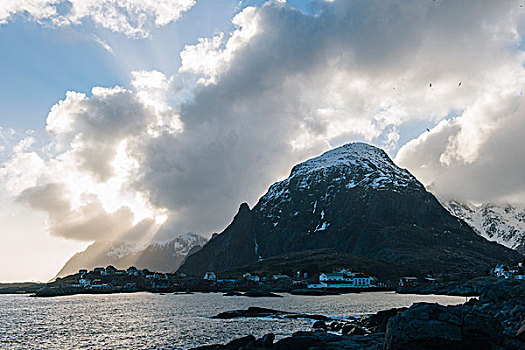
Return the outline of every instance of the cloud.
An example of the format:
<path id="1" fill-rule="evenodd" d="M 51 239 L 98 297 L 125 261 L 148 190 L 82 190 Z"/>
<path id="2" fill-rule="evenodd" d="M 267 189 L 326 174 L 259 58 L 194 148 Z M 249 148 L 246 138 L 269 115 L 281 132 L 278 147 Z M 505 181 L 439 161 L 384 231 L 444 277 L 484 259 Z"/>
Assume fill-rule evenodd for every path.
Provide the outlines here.
<path id="1" fill-rule="evenodd" d="M 84 204 L 77 209 L 73 209 L 68 199 L 67 189 L 63 184 L 49 183 L 45 185 L 27 188 L 17 197 L 17 201 L 28 205 L 33 209 L 47 212 L 49 231 L 55 236 L 82 241 L 103 241 L 120 240 L 129 241 L 135 239 L 141 239 L 154 223 L 152 220 L 145 220 L 136 225 L 134 223 L 134 215 L 129 207 L 122 207 L 111 213 L 106 212 L 98 198 L 93 195 L 84 195 Z"/>
<path id="2" fill-rule="evenodd" d="M 180 229 L 207 232 L 223 228 L 229 221 L 239 203 L 246 200 L 253 204 L 270 183 L 285 175 L 296 162 L 348 141 L 363 140 L 388 148 L 395 155 L 404 129 L 421 128 L 417 135 L 425 131 L 420 122 L 435 124 L 477 104 L 491 94 L 510 90 L 516 95 L 522 86 L 515 78 L 517 73 L 522 74 L 523 55 L 519 48 L 519 4 L 511 2 L 473 1 L 460 2 L 380 1 L 336 1 L 324 4 L 318 15 L 308 15 L 281 3 L 269 3 L 259 8 L 246 8 L 234 18 L 237 29 L 228 36 L 220 33 L 211 38 L 200 39 L 197 44 L 187 46 L 181 54 L 182 61 L 181 74 L 194 74 L 201 77 L 193 101 L 180 105 L 180 117 L 185 131 L 179 135 L 162 135 L 146 142 L 139 162 L 142 176 L 139 184 L 154 204 L 171 209 L 172 225 Z M 472 148 L 465 145 L 460 151 L 465 157 Z"/>
<path id="3" fill-rule="evenodd" d="M 45 155 L 22 146 L 3 167 L 11 195 L 21 195 L 25 189 L 24 202 L 49 213 L 50 223 L 57 202 L 39 206 L 32 202 L 50 183 L 63 185 L 62 197 L 71 205 L 64 218 L 72 212 L 95 222 L 111 225 L 119 220 L 136 225 L 145 219 L 158 223 L 169 217 L 159 234 L 166 236 L 192 231 L 207 234 L 224 229 L 243 200 L 253 204 L 272 182 L 287 175 L 294 164 L 334 146 L 351 141 L 364 140 L 386 148 L 394 155 L 410 134 L 417 137 L 400 150 L 397 159 L 440 194 L 457 193 L 466 198 L 490 199 L 509 196 L 511 187 L 524 188 L 519 176 L 507 177 L 508 184 L 483 191 L 496 167 L 511 167 L 513 174 L 522 174 L 520 125 L 524 57 L 520 44 L 522 19 L 517 2 L 471 1 L 358 1 L 317 2 L 317 14 L 306 14 L 282 2 L 270 2 L 259 8 L 247 7 L 233 18 L 235 30 L 201 39 L 181 52 L 182 65 L 178 73 L 170 78 L 157 71 L 135 71 L 129 87 L 93 88 L 91 96 L 71 91 L 50 110 L 46 128 L 52 140 Z M 56 225 L 58 234 L 77 239 L 101 239 L 73 220 L 64 229 Z M 516 162 L 505 161 L 502 155 L 511 151 Z"/>
<path id="4" fill-rule="evenodd" d="M 81 241 L 128 239 L 137 240 L 140 233 L 149 239 L 165 220 L 164 210 L 152 206 L 145 195 L 139 192 L 131 186 L 138 166 L 131 153 L 144 137 L 150 137 L 161 131 L 169 133 L 178 132 L 177 116 L 166 103 L 162 93 L 170 84 L 168 79 L 158 72 L 136 72 L 130 89 L 120 87 L 106 88 L 93 88 L 89 97 L 83 93 L 68 92 L 65 98 L 52 107 L 48 115 L 46 130 L 51 139 L 42 147 L 33 146 L 36 135 L 29 135 L 12 147 L 12 153 L 9 160 L 2 163 L 0 171 L 8 193 L 18 201 L 34 209 L 48 213 L 48 229 L 53 235 Z"/>
<path id="5" fill-rule="evenodd" d="M 446 200 L 454 199 L 479 203 L 486 202 L 514 203 L 520 205 L 525 205 L 525 182 L 522 176 L 525 172 L 524 140 L 525 124 L 522 119 L 525 114 L 525 104 L 522 96 L 517 94 L 499 95 L 493 94 L 464 111 L 463 114 L 451 120 L 441 122 L 429 132 L 408 143 L 399 150 L 396 160 L 399 164 L 408 168 L 434 192 Z"/>
<path id="6" fill-rule="evenodd" d="M 30 0 L 3 0 L 0 4 L 0 24 L 6 24 L 15 14 L 26 14 L 29 18 L 38 22 L 59 26 L 78 24 L 87 19 L 104 28 L 135 38 L 147 38 L 151 30 L 156 27 L 164 26 L 180 18 L 183 12 L 187 11 L 194 6 L 196 0 Z"/>

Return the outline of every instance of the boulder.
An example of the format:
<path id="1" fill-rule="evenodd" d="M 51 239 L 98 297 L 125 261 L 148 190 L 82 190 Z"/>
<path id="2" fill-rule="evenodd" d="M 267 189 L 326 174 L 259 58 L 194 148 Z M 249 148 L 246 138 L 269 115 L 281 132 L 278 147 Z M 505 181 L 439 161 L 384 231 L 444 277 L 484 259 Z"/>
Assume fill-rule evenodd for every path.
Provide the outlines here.
<path id="1" fill-rule="evenodd" d="M 324 321 L 317 321 L 313 324 L 312 329 L 315 330 L 320 330 L 327 331 L 328 329 L 328 327 Z"/>
<path id="2" fill-rule="evenodd" d="M 347 334 L 350 335 L 364 335 L 368 333 L 366 329 L 362 327 L 356 326 Z"/>
<path id="3" fill-rule="evenodd" d="M 244 337 L 233 340 L 226 344 L 223 348 L 225 350 L 238 350 L 241 348 L 246 346 L 251 343 L 255 341 L 255 337 L 253 335 L 249 335 Z"/>
<path id="4" fill-rule="evenodd" d="M 262 347 L 272 347 L 275 339 L 275 335 L 272 333 L 268 333 L 261 338 L 260 343 Z"/>
<path id="5" fill-rule="evenodd" d="M 502 342 L 503 328 L 495 318 L 489 315 L 460 307 L 446 307 L 435 304 L 428 304 L 420 303 L 390 319 L 387 326 L 384 349 L 388 350 L 407 349 L 446 349 L 450 350 L 457 349 L 490 349 L 495 348 Z"/>
<path id="6" fill-rule="evenodd" d="M 520 325 L 516 334 L 516 338 L 522 341 L 525 341 L 525 321 L 523 321 Z"/>
<path id="7" fill-rule="evenodd" d="M 342 330 L 341 330 L 343 334 L 349 334 L 355 327 L 355 325 L 349 324 L 345 324 L 342 328 Z"/>
<path id="8" fill-rule="evenodd" d="M 374 329 L 375 331 L 384 332 L 386 331 L 386 327 L 389 319 L 397 314 L 402 311 L 407 310 L 404 306 L 403 308 L 395 308 L 377 312 L 376 314 L 369 315 L 362 318 L 359 323 L 364 327 L 370 329 Z"/>
<path id="9" fill-rule="evenodd" d="M 274 344 L 274 350 L 306 350 L 315 345 L 320 343 L 319 338 L 314 336 L 295 336 L 285 338 L 280 340 Z"/>
<path id="10" fill-rule="evenodd" d="M 330 324 L 329 329 L 331 331 L 332 331 L 336 332 L 341 330 L 342 328 L 342 324 L 336 321 L 334 321 Z"/>

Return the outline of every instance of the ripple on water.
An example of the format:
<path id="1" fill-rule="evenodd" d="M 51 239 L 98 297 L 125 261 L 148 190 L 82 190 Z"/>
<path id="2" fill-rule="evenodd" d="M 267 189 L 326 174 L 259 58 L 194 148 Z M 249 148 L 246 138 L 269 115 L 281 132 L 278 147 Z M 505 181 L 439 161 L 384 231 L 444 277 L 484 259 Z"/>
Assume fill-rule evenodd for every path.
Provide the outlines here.
<path id="1" fill-rule="evenodd" d="M 183 349 L 193 346 L 214 343 L 224 343 L 234 338 L 250 334 L 259 336 L 273 331 L 279 339 L 298 330 L 311 328 L 312 321 L 262 318 L 250 318 L 227 320 L 216 320 L 209 317 L 225 311 L 256 306 L 288 311 L 344 317 L 372 313 L 389 308 L 408 306 L 416 302 L 437 302 L 445 305 L 463 303 L 464 297 L 402 295 L 386 292 L 369 293 L 316 297 L 283 294 L 284 298 L 260 298 L 226 297 L 216 293 L 179 295 L 163 295 L 144 293 L 101 295 L 82 295 L 51 298 L 32 298 L 22 295 L 0 295 L 0 349 L 98 349 Z"/>

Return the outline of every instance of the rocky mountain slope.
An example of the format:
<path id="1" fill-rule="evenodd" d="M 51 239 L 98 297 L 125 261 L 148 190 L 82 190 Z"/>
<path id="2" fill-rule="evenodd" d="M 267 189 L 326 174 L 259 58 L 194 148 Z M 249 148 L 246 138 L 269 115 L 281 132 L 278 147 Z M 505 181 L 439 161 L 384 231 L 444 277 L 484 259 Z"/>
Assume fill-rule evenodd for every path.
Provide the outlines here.
<path id="1" fill-rule="evenodd" d="M 476 205 L 468 203 L 463 203 L 456 201 L 443 202 L 444 207 L 448 209 L 452 214 L 468 223 L 476 232 L 491 241 L 497 242 L 508 247 L 519 251 L 525 254 L 525 209 L 521 209 L 510 205 L 499 205 L 488 203 L 480 205 Z"/>
<path id="2" fill-rule="evenodd" d="M 176 271 L 189 253 L 193 252 L 203 246 L 207 241 L 204 237 L 192 233 L 188 233 L 171 240 L 164 242 L 151 244 L 144 246 L 137 246 L 136 244 L 125 242 L 96 242 L 89 246 L 85 251 L 75 254 L 64 266 L 57 275 L 57 277 L 67 276 L 67 275 L 78 272 L 79 269 L 86 268 L 90 269 L 99 266 L 104 266 L 112 265 L 119 269 L 124 269 L 133 265 L 139 268 L 147 268 L 154 271 L 171 272 Z"/>
<path id="3" fill-rule="evenodd" d="M 212 239 L 198 252 L 189 256 L 178 271 L 198 276 L 206 271 L 225 272 L 269 258 L 316 249 L 329 249 L 375 260 L 387 268 L 397 265 L 395 277 L 402 273 L 431 273 L 456 277 L 475 275 L 485 270 L 495 263 L 519 259 L 519 254 L 495 243 L 489 242 L 475 233 L 465 222 L 451 215 L 421 183 L 407 171 L 396 166 L 384 151 L 363 143 L 352 143 L 327 152 L 322 155 L 295 166 L 286 180 L 274 184 L 252 209 L 243 203 L 232 223 L 220 234 Z"/>

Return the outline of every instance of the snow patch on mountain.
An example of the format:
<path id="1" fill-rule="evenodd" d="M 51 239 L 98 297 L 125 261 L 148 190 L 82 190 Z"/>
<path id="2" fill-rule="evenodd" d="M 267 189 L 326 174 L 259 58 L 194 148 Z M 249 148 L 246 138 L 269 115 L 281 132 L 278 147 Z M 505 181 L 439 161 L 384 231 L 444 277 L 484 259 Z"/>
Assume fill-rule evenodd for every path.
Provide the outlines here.
<path id="1" fill-rule="evenodd" d="M 509 205 L 499 205 L 488 203 L 480 205 L 476 205 L 469 203 L 463 203 L 456 201 L 449 201 L 442 203 L 447 210 L 457 217 L 461 218 L 466 222 L 479 234 L 491 241 L 494 241 L 513 249 L 523 249 L 525 246 L 525 209 L 516 207 Z"/>
<path id="2" fill-rule="evenodd" d="M 363 143 L 350 143 L 327 152 L 297 165 L 293 168 L 288 178 L 272 185 L 260 201 L 260 209 L 264 210 L 270 201 L 273 206 L 290 200 L 290 190 L 306 191 L 316 184 L 328 180 L 330 184 L 324 197 L 327 199 L 330 195 L 329 191 L 334 187 L 352 189 L 359 188 L 377 190 L 390 190 L 394 192 L 408 191 L 415 186 L 419 191 L 422 187 L 416 178 L 407 171 L 396 166 L 384 151 L 376 147 Z M 313 212 L 317 210 L 318 203 L 313 203 Z"/>
<path id="3" fill-rule="evenodd" d="M 171 249 L 174 255 L 179 254 L 185 255 L 189 253 L 192 248 L 196 246 L 202 246 L 208 241 L 203 237 L 193 233 L 187 233 L 176 238 L 151 244 L 150 247 L 158 249 Z"/>

